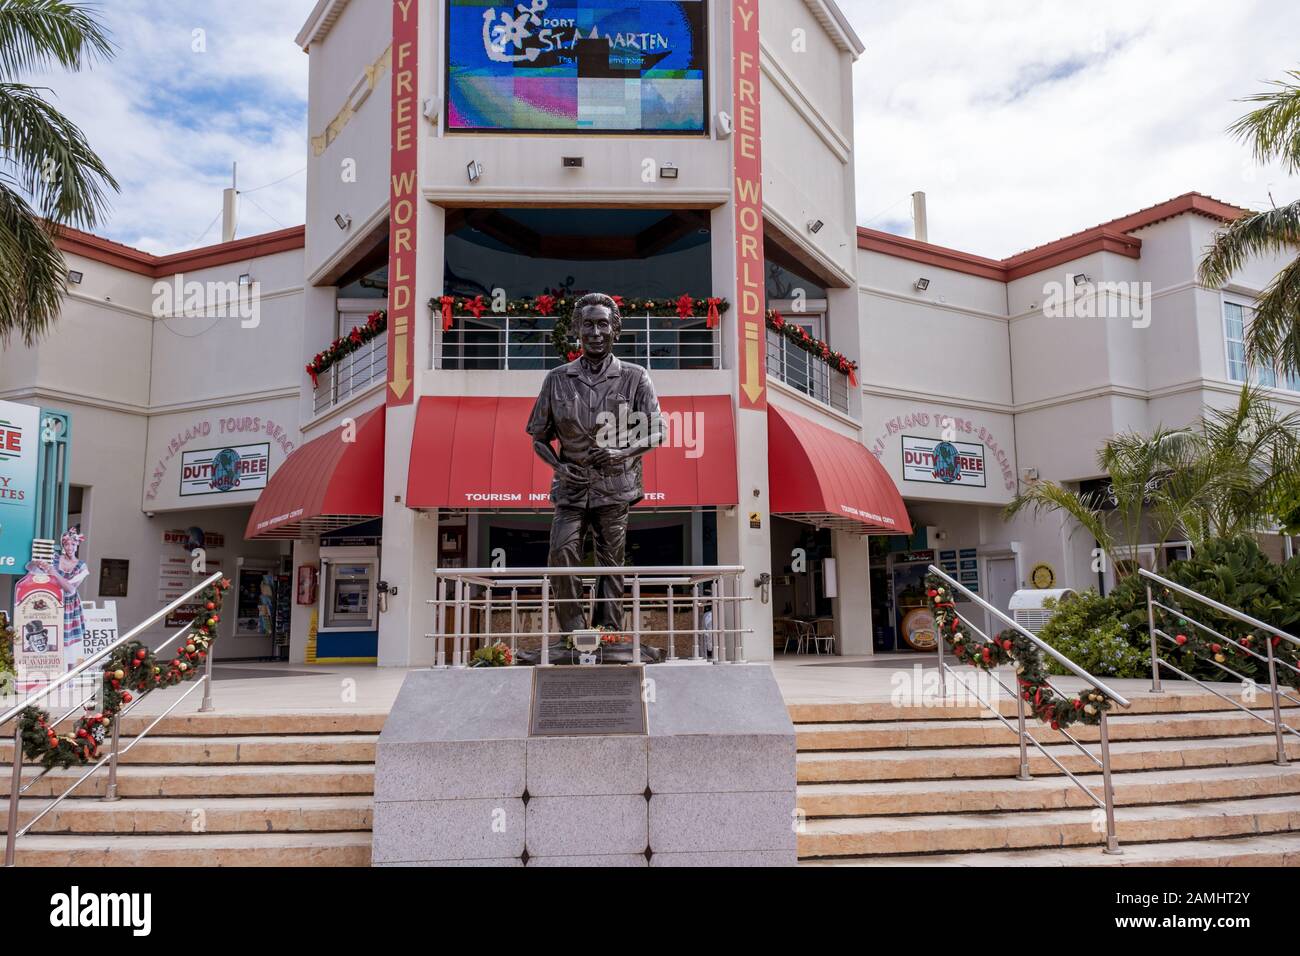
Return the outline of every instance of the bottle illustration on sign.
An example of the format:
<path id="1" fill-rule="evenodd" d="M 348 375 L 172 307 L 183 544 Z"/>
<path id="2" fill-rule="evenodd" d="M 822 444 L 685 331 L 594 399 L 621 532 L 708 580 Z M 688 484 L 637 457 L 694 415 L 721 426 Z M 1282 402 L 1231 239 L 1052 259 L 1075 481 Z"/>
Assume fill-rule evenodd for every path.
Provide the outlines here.
<path id="1" fill-rule="evenodd" d="M 957 448 L 951 443 L 946 441 L 941 441 L 934 446 L 934 461 L 933 476 L 941 481 L 948 483 L 959 481 L 962 474 Z"/>

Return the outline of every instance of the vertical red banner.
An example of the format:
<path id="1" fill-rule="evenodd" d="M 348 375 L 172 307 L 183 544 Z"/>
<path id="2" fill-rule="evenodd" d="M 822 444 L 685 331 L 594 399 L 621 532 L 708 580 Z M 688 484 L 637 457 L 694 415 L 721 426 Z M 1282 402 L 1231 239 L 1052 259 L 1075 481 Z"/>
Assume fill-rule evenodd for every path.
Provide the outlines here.
<path id="1" fill-rule="evenodd" d="M 410 404 L 413 400 L 414 348 L 413 337 L 416 247 L 415 239 L 418 167 L 417 158 L 418 0 L 393 0 L 392 85 L 391 119 L 388 300 L 388 381 L 387 404 L 392 405 Z"/>
<path id="2" fill-rule="evenodd" d="M 740 378 L 740 408 L 766 410 L 765 340 L 765 277 L 763 225 L 758 0 L 732 0 L 733 115 L 733 197 L 735 212 L 738 366 Z"/>

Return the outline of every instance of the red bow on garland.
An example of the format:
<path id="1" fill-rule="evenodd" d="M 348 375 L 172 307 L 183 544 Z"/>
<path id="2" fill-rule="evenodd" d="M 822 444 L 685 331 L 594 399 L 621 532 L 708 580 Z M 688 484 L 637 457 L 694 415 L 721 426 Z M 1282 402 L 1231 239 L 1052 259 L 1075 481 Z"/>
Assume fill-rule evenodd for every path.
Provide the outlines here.
<path id="1" fill-rule="evenodd" d="M 439 300 L 441 306 L 442 320 L 442 330 L 445 332 L 451 330 L 453 323 L 453 306 L 456 299 L 452 296 L 442 295 Z"/>
<path id="2" fill-rule="evenodd" d="M 536 301 L 538 312 L 543 316 L 550 316 L 554 309 L 556 302 L 556 298 L 548 294 L 544 294 L 537 297 Z"/>
<path id="3" fill-rule="evenodd" d="M 715 328 L 718 324 L 720 319 L 718 307 L 721 302 L 720 298 L 711 297 L 707 299 L 708 309 L 706 323 L 706 327 L 710 329 Z"/>
<path id="4" fill-rule="evenodd" d="M 679 318 L 684 319 L 690 317 L 693 311 L 694 303 L 693 299 L 688 294 L 682 294 L 676 301 L 676 310 Z"/>
<path id="5" fill-rule="evenodd" d="M 476 319 L 480 318 L 486 307 L 481 294 L 466 302 L 466 309 L 471 312 Z"/>

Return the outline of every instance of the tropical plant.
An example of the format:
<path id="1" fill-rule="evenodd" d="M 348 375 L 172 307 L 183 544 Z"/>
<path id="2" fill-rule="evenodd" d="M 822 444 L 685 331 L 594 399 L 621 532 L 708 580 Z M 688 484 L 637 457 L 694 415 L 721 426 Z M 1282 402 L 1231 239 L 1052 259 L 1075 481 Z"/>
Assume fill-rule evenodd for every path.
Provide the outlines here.
<path id="1" fill-rule="evenodd" d="M 57 66 L 76 71 L 113 52 L 107 33 L 95 14 L 80 4 L 59 0 L 0 0 L 0 147 L 4 161 L 0 168 L 0 346 L 17 334 L 29 346 L 47 332 L 59 314 L 65 289 L 66 264 L 54 240 L 61 224 L 91 230 L 106 210 L 106 191 L 119 188 L 107 168 L 90 147 L 80 129 L 45 99 L 47 90 L 16 81 L 19 74 Z"/>
<path id="2" fill-rule="evenodd" d="M 1063 512 L 1092 534 L 1121 576 L 1131 570 L 1139 544 L 1165 542 L 1177 530 L 1196 547 L 1218 538 L 1227 538 L 1271 528 L 1294 507 L 1300 463 L 1300 413 L 1282 414 L 1261 389 L 1244 385 L 1234 406 L 1207 410 L 1195 427 L 1179 429 L 1157 428 L 1149 437 L 1130 432 L 1112 437 L 1098 453 L 1098 467 L 1108 476 L 1106 488 L 1082 493 L 1050 481 L 1034 482 L 1007 507 L 1008 517 L 1028 508 L 1035 513 Z"/>
<path id="3" fill-rule="evenodd" d="M 1252 364 L 1279 366 L 1284 371 L 1300 371 L 1300 200 L 1283 206 L 1239 217 L 1218 234 L 1200 264 L 1198 273 L 1201 283 L 1214 288 L 1224 285 L 1248 260 L 1260 256 L 1283 255 L 1291 258 L 1255 303 L 1254 318 L 1247 328 L 1246 351 Z M 1274 89 L 1248 97 L 1245 101 L 1262 104 L 1229 127 L 1229 132 L 1250 145 L 1254 157 L 1260 164 L 1278 160 L 1289 174 L 1300 172 L 1300 71 L 1289 71 L 1284 80 L 1272 82 Z"/>
<path id="4" fill-rule="evenodd" d="M 1169 500 L 1162 481 L 1169 473 L 1172 462 L 1187 461 L 1197 437 L 1193 429 L 1168 429 L 1160 427 L 1150 437 L 1128 432 L 1111 438 L 1097 453 L 1098 468 L 1108 477 L 1106 487 L 1084 492 L 1048 480 L 1033 482 L 1007 506 L 1007 518 L 1027 510 L 1036 515 L 1061 511 L 1093 536 L 1112 564 L 1122 573 L 1142 542 L 1167 540 L 1181 518 L 1181 504 Z"/>

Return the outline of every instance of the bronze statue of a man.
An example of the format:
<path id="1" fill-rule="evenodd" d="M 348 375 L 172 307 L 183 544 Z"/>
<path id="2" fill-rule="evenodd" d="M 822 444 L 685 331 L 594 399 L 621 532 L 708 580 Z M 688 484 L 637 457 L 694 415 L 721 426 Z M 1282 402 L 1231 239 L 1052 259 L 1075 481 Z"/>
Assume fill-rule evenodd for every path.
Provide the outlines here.
<path id="1" fill-rule="evenodd" d="M 551 497 L 554 509 L 549 548 L 549 567 L 572 567 L 582 565 L 587 533 L 593 535 L 596 566 L 621 567 L 624 562 L 629 509 L 644 497 L 641 457 L 658 443 L 663 429 L 656 394 L 645 368 L 620 362 L 612 353 L 623 323 L 617 304 L 608 296 L 592 292 L 576 302 L 571 323 L 584 349 L 578 359 L 552 370 L 546 377 L 526 427 L 537 455 L 554 469 Z M 599 579 L 591 627 L 622 630 L 623 576 L 610 574 Z M 578 577 L 557 576 L 552 580 L 559 628 L 564 634 L 586 627 Z"/>

